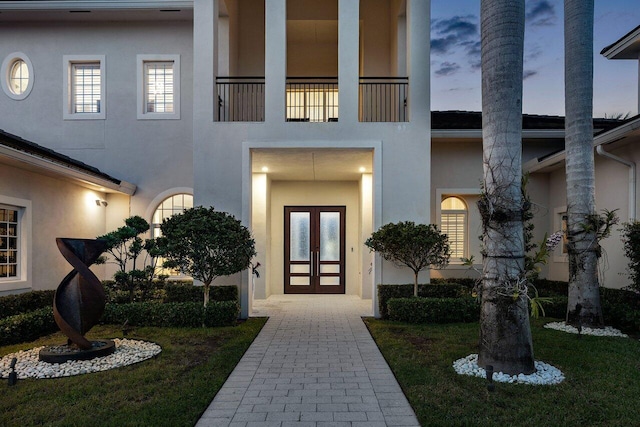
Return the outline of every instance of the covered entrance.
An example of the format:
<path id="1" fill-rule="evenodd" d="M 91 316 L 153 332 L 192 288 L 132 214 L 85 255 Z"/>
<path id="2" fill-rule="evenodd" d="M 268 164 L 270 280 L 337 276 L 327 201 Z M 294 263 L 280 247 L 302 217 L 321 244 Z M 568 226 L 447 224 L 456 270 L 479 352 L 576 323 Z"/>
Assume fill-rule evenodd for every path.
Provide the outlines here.
<path id="1" fill-rule="evenodd" d="M 255 144 L 260 147 L 250 147 L 251 185 L 251 228 L 256 244 L 257 258 L 253 261 L 260 263 L 260 275 L 252 280 L 250 294 L 253 299 L 261 300 L 274 295 L 351 295 L 370 300 L 373 293 L 374 255 L 362 244 L 373 230 L 373 171 L 375 147 L 362 143 L 363 147 L 337 148 L 333 147 L 264 147 L 267 143 Z"/>
<path id="2" fill-rule="evenodd" d="M 284 292 L 288 294 L 345 294 L 345 206 L 285 206 L 284 243 L 284 275 L 285 279 Z"/>

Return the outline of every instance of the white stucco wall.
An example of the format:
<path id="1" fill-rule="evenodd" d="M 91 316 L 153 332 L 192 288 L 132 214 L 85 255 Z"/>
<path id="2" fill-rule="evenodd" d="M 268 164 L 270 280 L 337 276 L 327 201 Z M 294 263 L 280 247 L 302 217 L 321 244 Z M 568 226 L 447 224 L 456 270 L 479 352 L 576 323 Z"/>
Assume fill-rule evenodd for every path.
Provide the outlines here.
<path id="1" fill-rule="evenodd" d="M 62 256 L 56 245 L 55 238 L 60 237 L 93 239 L 105 233 L 105 225 L 108 212 L 116 216 L 125 215 L 128 210 L 128 196 L 113 196 L 87 189 L 76 184 L 5 164 L 0 164 L 0 204 L 19 205 L 25 202 L 29 217 L 29 223 L 22 223 L 20 233 L 27 236 L 22 252 L 30 254 L 26 259 L 26 274 L 18 280 L 0 280 L 0 294 L 30 290 L 55 289 L 72 268 Z M 105 266 L 95 266 L 91 268 L 101 279 L 105 278 Z M 108 200 L 108 206 L 96 206 L 95 199 Z"/>
<path id="2" fill-rule="evenodd" d="M 596 180 L 596 205 L 599 214 L 603 209 L 612 210 L 616 209 L 621 224 L 629 221 L 629 209 L 628 186 L 629 177 L 628 168 L 623 165 L 595 154 Z M 599 270 L 602 286 L 613 288 L 622 288 L 630 284 L 626 271 L 628 260 L 625 256 L 621 234 L 622 225 L 613 227 L 610 237 L 601 241 L 603 256 L 600 261 Z M 564 166 L 549 174 L 549 207 L 556 215 L 549 217 L 549 229 L 554 230 L 559 230 L 559 212 L 566 212 L 566 188 Z M 557 248 L 549 264 L 549 278 L 555 280 L 568 280 L 568 262 L 567 257 L 561 254 L 561 248 Z M 636 162 L 640 162 L 640 152 L 631 145 L 612 150 L 607 150 L 620 157 Z"/>
<path id="3" fill-rule="evenodd" d="M 173 187 L 193 187 L 192 119 L 192 43 L 193 25 L 191 21 L 73 22 L 24 22 L 3 22 L 0 26 L 0 59 L 17 50 L 24 52 L 32 62 L 34 73 L 34 86 L 30 95 L 22 101 L 15 101 L 0 93 L 0 128 L 84 162 L 120 179 L 136 184 L 138 189 L 131 203 L 131 214 L 143 215 L 148 205 L 159 193 Z M 180 91 L 181 107 L 180 120 L 137 120 L 137 54 L 179 55 L 181 71 Z M 63 120 L 63 81 L 66 71 L 63 55 L 105 55 L 105 91 L 101 100 L 106 112 L 105 120 Z M 114 219 L 117 224 L 123 217 Z"/>

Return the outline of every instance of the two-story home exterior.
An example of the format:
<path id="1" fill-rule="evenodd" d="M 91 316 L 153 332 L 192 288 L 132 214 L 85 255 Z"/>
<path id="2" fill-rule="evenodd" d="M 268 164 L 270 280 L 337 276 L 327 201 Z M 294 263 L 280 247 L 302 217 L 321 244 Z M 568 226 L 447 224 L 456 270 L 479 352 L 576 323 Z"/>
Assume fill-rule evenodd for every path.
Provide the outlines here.
<path id="1" fill-rule="evenodd" d="M 135 195 L 108 193 L 104 228 L 113 230 L 128 215 L 139 214 L 151 222 L 193 203 L 228 211 L 252 227 L 263 272 L 253 292 L 257 299 L 276 293 L 346 293 L 371 298 L 373 283 L 400 280 L 400 271 L 380 265 L 361 243 L 379 224 L 401 220 L 430 221 L 429 1 L 417 0 L 312 1 L 301 0 L 89 1 L 1 2 L 0 53 L 3 63 L 3 94 L 0 103 L 1 129 L 96 167 L 103 172 L 136 185 Z M 226 280 L 242 284 L 244 314 L 248 313 L 248 279 L 246 275 Z"/>
<path id="2" fill-rule="evenodd" d="M 152 235 L 157 235 L 162 219 L 193 205 L 213 206 L 236 216 L 253 231 L 261 277 L 252 279 L 247 272 L 218 281 L 240 285 L 243 317 L 251 313 L 251 299 L 286 293 L 328 293 L 354 295 L 367 299 L 377 308 L 375 284 L 410 282 L 410 274 L 376 258 L 362 243 L 373 231 L 385 223 L 407 220 L 437 224 L 450 236 L 453 252 L 451 266 L 432 275 L 448 277 L 467 277 L 472 273 L 459 262 L 461 257 L 480 259 L 480 222 L 476 207 L 482 177 L 480 112 L 430 112 L 429 67 L 429 0 L 51 0 L 0 1 L 0 240 L 4 226 L 20 233 L 20 239 L 5 235 L 17 248 L 0 248 L 0 294 L 55 287 L 68 269 L 55 247 L 55 236 L 92 238 L 121 226 L 124 218 L 139 214 L 152 224 Z M 563 149 L 563 118 L 523 116 L 523 162 L 530 161 L 530 194 L 540 207 L 535 218 L 537 238 L 556 229 L 561 207 L 560 174 L 534 165 Z M 549 277 L 562 278 L 567 268 L 560 254 L 558 264 L 549 267 Z M 596 133 L 618 125 L 614 120 L 595 120 Z M 100 277 L 109 278 L 112 270 L 96 266 Z"/>

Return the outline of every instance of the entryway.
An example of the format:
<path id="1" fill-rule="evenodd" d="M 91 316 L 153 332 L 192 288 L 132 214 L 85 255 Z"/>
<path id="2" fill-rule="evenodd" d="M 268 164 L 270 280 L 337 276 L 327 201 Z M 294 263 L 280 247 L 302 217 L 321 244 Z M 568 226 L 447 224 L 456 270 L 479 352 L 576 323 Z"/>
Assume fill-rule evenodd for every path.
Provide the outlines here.
<path id="1" fill-rule="evenodd" d="M 345 222 L 346 206 L 285 206 L 284 243 L 284 274 L 285 280 L 284 293 L 289 294 L 345 294 Z"/>

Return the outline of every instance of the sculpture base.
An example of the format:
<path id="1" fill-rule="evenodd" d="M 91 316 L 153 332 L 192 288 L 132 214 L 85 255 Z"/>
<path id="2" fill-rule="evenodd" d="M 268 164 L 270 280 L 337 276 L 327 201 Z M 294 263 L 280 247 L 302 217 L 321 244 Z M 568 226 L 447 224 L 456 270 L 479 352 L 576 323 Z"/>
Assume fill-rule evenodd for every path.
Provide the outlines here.
<path id="1" fill-rule="evenodd" d="M 50 346 L 43 348 L 39 353 L 39 360 L 49 363 L 64 363 L 68 361 L 88 360 L 109 355 L 115 352 L 115 343 L 111 340 L 97 340 L 91 341 L 92 345 L 92 349 L 87 350 L 83 350 L 76 347 L 65 344 L 64 345 Z"/>

